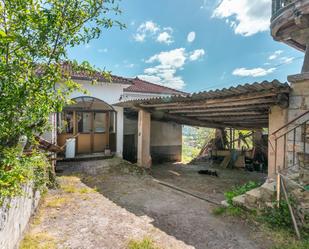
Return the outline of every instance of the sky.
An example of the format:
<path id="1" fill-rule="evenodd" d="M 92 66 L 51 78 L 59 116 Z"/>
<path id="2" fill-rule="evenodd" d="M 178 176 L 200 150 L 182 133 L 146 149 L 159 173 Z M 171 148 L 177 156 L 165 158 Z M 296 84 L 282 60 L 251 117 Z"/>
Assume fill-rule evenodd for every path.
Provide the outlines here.
<path id="1" fill-rule="evenodd" d="M 93 40 L 88 44 L 69 49 L 69 58 L 80 62 L 87 61 L 99 68 L 107 70 L 118 76 L 131 77 L 136 77 L 155 83 L 188 92 L 206 91 L 244 84 L 276 79 L 286 83 L 288 75 L 300 73 L 304 54 L 282 43 L 274 41 L 270 34 L 269 26 L 271 11 L 271 0 L 130 0 L 121 0 L 119 5 L 123 13 L 115 18 L 128 26 L 124 30 L 114 27 L 109 30 L 104 30 L 102 35 L 99 39 Z"/>

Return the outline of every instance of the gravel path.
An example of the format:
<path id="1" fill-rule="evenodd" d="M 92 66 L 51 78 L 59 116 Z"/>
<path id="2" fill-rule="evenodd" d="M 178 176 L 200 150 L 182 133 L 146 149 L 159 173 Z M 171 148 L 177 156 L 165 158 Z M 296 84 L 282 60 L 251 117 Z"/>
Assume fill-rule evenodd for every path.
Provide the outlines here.
<path id="1" fill-rule="evenodd" d="M 75 249 L 98 249 L 102 248 L 113 249 L 125 249 L 131 239 L 142 239 L 146 237 L 151 238 L 160 249 L 194 248 L 199 249 L 269 249 L 272 241 L 262 233 L 254 226 L 236 218 L 213 216 L 212 211 L 215 206 L 204 201 L 161 185 L 154 181 L 152 177 L 139 169 L 115 159 L 110 160 L 76 163 L 66 163 L 63 167 L 65 177 L 60 178 L 62 189 L 49 192 L 35 220 L 41 220 L 30 227 L 30 234 L 45 233 L 52 237 L 57 243 L 56 248 Z M 183 188 L 184 179 L 180 181 L 175 178 L 172 183 Z M 188 174 L 191 183 L 185 186 L 187 191 L 193 181 L 193 173 Z M 57 205 L 57 199 L 65 199 Z M 196 194 L 202 189 L 193 189 Z M 181 172 L 182 177 L 186 177 L 185 172 Z M 202 186 L 202 178 L 198 182 Z M 220 198 L 220 194 L 212 196 Z M 160 176 L 158 171 L 156 177 Z"/>
<path id="2" fill-rule="evenodd" d="M 61 189 L 49 192 L 41 205 L 38 213 L 34 218 L 27 234 L 25 238 L 35 238 L 40 243 L 36 246 L 51 249 L 57 248 L 62 249 L 118 249 L 127 248 L 128 242 L 133 239 L 140 240 L 147 237 L 152 239 L 158 247 L 165 248 L 173 248 L 177 249 L 184 248 L 193 248 L 154 227 L 151 223 L 152 220 L 145 216 L 139 217 L 127 211 L 92 189 L 80 182 L 79 178 L 73 177 L 60 177 Z M 49 241 L 48 247 L 44 247 L 46 242 L 47 237 Z"/>

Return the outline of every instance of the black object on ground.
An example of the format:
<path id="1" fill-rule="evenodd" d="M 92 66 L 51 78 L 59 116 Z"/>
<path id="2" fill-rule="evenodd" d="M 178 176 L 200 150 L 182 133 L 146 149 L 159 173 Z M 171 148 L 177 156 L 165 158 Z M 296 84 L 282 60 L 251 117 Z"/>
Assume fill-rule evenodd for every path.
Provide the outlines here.
<path id="1" fill-rule="evenodd" d="M 203 174 L 207 175 L 214 176 L 218 177 L 219 176 L 217 172 L 218 171 L 206 170 L 202 170 L 198 171 L 199 174 Z"/>

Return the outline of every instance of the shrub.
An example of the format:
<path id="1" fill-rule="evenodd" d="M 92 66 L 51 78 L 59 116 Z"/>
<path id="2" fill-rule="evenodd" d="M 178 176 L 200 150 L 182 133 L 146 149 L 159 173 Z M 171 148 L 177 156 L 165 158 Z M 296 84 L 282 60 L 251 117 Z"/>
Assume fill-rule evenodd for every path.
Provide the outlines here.
<path id="1" fill-rule="evenodd" d="M 2 205 L 5 198 L 9 198 L 24 194 L 23 193 L 23 185 L 29 181 L 33 181 L 35 189 L 39 190 L 43 190 L 45 186 L 48 181 L 48 176 L 47 172 L 48 166 L 48 162 L 44 154 L 37 151 L 35 151 L 30 155 L 20 155 L 20 151 L 16 148 L 4 148 L 0 156 L 0 205 Z"/>
<path id="2" fill-rule="evenodd" d="M 292 230 L 293 226 L 290 212 L 288 206 L 287 202 L 281 199 L 280 204 L 278 208 L 278 205 L 272 205 L 275 207 L 269 207 L 262 210 L 262 213 L 259 219 L 269 225 L 270 227 L 280 229 L 287 229 Z"/>

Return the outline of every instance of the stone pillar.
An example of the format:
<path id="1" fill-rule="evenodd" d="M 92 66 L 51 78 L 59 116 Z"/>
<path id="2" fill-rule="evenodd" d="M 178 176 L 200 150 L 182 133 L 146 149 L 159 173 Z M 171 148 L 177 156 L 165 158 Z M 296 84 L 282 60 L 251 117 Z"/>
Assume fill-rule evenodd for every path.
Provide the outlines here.
<path id="1" fill-rule="evenodd" d="M 309 110 L 309 73 L 301 73 L 303 74 L 294 75 L 287 77 L 291 85 L 292 90 L 290 94 L 290 102 L 288 116 L 288 120 L 290 121 L 298 117 L 302 114 Z M 303 142 L 302 132 L 305 131 L 301 127 L 296 130 L 296 139 L 295 148 L 296 152 L 303 152 Z M 290 129 L 294 127 L 303 123 L 304 122 L 309 120 L 309 115 L 307 114 L 289 126 Z M 288 151 L 290 159 L 288 160 L 292 161 L 293 138 L 292 137 L 293 134 L 289 134 L 289 140 L 290 144 L 288 147 Z M 306 153 L 309 153 L 309 144 L 306 142 Z M 309 125 L 309 122 L 306 124 Z"/>
<path id="2" fill-rule="evenodd" d="M 151 114 L 143 110 L 139 110 L 138 117 L 138 137 L 137 160 L 137 164 L 142 167 L 149 168 L 151 167 L 150 145 L 151 118 Z"/>
<path id="3" fill-rule="evenodd" d="M 114 106 L 115 111 L 116 109 L 117 114 L 116 121 L 117 119 L 116 128 L 116 152 L 117 156 L 122 158 L 123 154 L 123 142 L 124 132 L 123 134 L 124 126 L 124 114 L 123 107 L 120 107 Z"/>
<path id="4" fill-rule="evenodd" d="M 276 174 L 276 165 L 278 169 L 279 168 L 282 168 L 284 159 L 283 160 L 284 152 L 284 140 L 282 139 L 278 140 L 277 145 L 277 160 L 276 162 L 275 155 L 275 141 L 274 137 L 271 136 L 272 133 L 283 126 L 287 123 L 287 109 L 282 109 L 282 108 L 278 106 L 274 106 L 270 108 L 269 119 L 269 134 L 268 155 L 268 176 L 269 180 L 275 180 Z"/>

